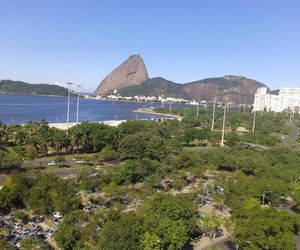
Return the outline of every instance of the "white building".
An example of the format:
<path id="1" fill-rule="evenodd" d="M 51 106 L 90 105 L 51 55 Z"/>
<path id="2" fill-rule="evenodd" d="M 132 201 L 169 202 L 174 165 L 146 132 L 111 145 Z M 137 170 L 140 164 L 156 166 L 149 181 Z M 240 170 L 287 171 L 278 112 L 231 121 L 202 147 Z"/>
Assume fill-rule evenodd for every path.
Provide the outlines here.
<path id="1" fill-rule="evenodd" d="M 278 95 L 274 95 L 270 94 L 267 93 L 267 89 L 268 88 L 264 87 L 258 89 L 256 95 L 255 93 L 255 97 L 253 107 L 253 111 L 268 111 L 281 112 L 289 109 L 293 111 L 294 112 L 299 112 L 300 104 L 300 88 L 291 88 L 285 87 L 280 90 Z"/>

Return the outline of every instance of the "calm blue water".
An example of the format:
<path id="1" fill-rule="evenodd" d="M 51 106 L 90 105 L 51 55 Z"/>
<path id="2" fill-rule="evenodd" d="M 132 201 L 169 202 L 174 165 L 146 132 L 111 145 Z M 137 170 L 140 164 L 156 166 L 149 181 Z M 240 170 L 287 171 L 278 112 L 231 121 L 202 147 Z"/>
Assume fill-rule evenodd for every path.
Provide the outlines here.
<path id="1" fill-rule="evenodd" d="M 30 121 L 39 121 L 44 118 L 50 123 L 61 123 L 66 122 L 67 104 L 67 97 L 56 97 L 32 96 L 0 95 L 0 120 L 7 124 L 21 124 Z M 92 100 L 88 99 L 80 99 L 80 106 L 79 121 L 98 121 L 113 120 L 138 119 L 150 119 L 156 116 L 132 112 L 138 108 L 153 107 L 161 107 L 161 104 L 139 103 Z M 71 98 L 70 113 L 70 122 L 75 122 L 76 116 L 76 97 Z"/>

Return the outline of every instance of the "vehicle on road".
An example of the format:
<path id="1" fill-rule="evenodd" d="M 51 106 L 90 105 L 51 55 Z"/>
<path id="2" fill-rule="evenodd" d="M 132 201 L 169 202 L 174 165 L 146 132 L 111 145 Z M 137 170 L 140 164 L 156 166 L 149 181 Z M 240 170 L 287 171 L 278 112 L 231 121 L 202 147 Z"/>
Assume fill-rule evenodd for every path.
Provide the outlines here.
<path id="1" fill-rule="evenodd" d="M 57 165 L 54 161 L 50 161 L 48 164 L 48 166 L 56 166 Z"/>

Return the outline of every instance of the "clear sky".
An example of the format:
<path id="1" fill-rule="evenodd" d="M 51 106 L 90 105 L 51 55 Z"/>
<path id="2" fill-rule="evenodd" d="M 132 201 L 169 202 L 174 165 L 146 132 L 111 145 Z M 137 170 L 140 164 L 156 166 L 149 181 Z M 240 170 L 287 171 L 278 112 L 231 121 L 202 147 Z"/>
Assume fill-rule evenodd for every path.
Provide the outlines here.
<path id="1" fill-rule="evenodd" d="M 124 0 L 0 0 L 0 79 L 20 80 L 35 83 L 50 83 L 71 81 L 85 86 L 85 90 L 92 91 L 107 74 L 132 54 L 141 54 L 145 62 L 150 77 L 160 76 L 180 83 L 228 74 L 245 76 L 265 83 L 273 89 L 285 86 L 300 87 L 300 0 Z"/>

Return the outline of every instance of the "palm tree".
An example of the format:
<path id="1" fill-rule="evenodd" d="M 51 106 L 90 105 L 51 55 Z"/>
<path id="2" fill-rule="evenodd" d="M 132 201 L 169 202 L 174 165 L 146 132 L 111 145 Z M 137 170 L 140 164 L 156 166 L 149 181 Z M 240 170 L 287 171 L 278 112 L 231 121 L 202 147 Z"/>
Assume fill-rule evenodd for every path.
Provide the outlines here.
<path id="1" fill-rule="evenodd" d="M 38 141 L 36 139 L 32 138 L 27 145 L 25 151 L 27 156 L 31 159 L 33 159 L 37 157 L 38 155 L 39 157 L 40 151 L 40 145 Z"/>

